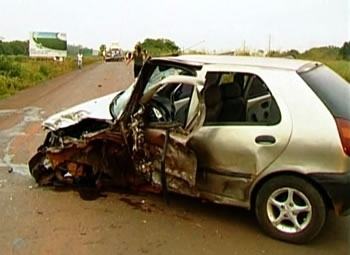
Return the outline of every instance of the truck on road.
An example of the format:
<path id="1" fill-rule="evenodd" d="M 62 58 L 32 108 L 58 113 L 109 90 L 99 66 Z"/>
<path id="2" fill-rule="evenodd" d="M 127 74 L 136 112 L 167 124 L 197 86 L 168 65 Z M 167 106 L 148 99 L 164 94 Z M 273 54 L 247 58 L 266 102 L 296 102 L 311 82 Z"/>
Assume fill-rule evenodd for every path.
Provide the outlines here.
<path id="1" fill-rule="evenodd" d="M 120 46 L 119 43 L 112 43 L 110 46 L 109 50 L 106 52 L 105 59 L 106 62 L 117 61 L 122 61 L 124 60 L 124 56 L 123 51 Z"/>

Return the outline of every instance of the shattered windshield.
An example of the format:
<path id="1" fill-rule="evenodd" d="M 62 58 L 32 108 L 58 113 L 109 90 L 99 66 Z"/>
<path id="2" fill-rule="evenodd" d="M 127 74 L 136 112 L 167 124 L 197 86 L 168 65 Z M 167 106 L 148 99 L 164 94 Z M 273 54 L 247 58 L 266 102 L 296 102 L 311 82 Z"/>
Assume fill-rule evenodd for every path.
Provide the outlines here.
<path id="1" fill-rule="evenodd" d="M 153 86 L 162 80 L 170 76 L 175 75 L 180 75 L 183 70 L 180 70 L 182 69 L 172 67 L 164 70 L 160 70 L 160 66 L 157 66 L 150 78 L 147 84 L 143 93 L 144 94 L 151 89 L 152 89 Z"/>
<path id="2" fill-rule="evenodd" d="M 115 119 L 119 119 L 129 100 L 135 87 L 136 82 L 135 82 L 124 91 L 118 94 L 112 101 L 110 105 L 110 112 L 113 118 Z"/>
<path id="3" fill-rule="evenodd" d="M 166 78 L 170 76 L 176 75 L 197 76 L 197 73 L 198 67 L 188 66 L 182 66 L 175 63 L 165 62 L 155 63 L 149 62 L 145 64 L 147 67 L 142 69 L 141 76 L 145 77 L 145 82 L 142 84 L 147 84 L 144 86 L 141 84 L 137 87 L 144 88 L 143 93 L 144 94 L 154 87 L 157 83 Z M 123 112 L 131 97 L 136 86 L 137 82 L 135 82 L 123 92 L 117 95 L 113 100 L 110 105 L 110 112 L 114 119 L 119 119 L 123 113 Z"/>

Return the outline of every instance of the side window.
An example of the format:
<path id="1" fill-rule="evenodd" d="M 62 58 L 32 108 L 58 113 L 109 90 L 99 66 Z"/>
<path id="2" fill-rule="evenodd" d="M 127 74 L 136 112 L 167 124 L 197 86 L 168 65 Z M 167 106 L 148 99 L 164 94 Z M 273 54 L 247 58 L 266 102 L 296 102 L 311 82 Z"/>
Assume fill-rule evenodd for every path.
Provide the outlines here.
<path id="1" fill-rule="evenodd" d="M 258 76 L 253 76 L 246 88 L 245 94 L 244 96 L 246 104 L 246 122 L 261 125 L 274 125 L 280 122 L 281 118 L 281 114 L 276 101 L 272 95 L 264 81 Z"/>
<path id="2" fill-rule="evenodd" d="M 193 86 L 192 85 L 182 84 L 177 90 L 174 96 L 174 101 L 182 100 L 183 99 L 190 98 L 192 95 L 193 90 Z"/>
<path id="3" fill-rule="evenodd" d="M 185 126 L 187 122 L 192 97 L 194 89 L 195 88 L 191 85 L 187 84 L 180 84 L 176 89 L 174 92 L 174 96 L 173 101 L 175 109 L 175 120 L 180 123 L 181 123 Z"/>
<path id="4" fill-rule="evenodd" d="M 248 90 L 247 89 L 246 98 L 249 99 L 265 95 L 269 94 L 269 91 L 267 87 L 263 81 L 258 77 L 254 76 L 252 79 L 251 83 Z"/>
<path id="5" fill-rule="evenodd" d="M 276 102 L 264 81 L 259 77 L 255 75 L 246 73 L 240 73 L 221 73 L 221 75 L 218 83 L 212 84 L 204 88 L 204 96 L 206 107 L 206 118 L 205 125 L 261 125 L 273 125 L 279 123 L 281 117 L 279 109 Z"/>

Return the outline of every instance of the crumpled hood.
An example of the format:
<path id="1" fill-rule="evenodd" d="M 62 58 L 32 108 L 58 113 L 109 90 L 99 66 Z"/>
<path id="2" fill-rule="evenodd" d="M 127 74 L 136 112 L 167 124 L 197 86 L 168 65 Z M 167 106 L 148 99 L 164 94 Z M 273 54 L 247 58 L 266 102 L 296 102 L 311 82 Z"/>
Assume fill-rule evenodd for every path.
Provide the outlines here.
<path id="1" fill-rule="evenodd" d="M 88 118 L 110 120 L 112 120 L 112 117 L 109 111 L 109 105 L 115 96 L 122 91 L 118 91 L 99 98 L 94 99 L 67 109 L 51 116 L 42 123 L 43 128 L 51 129 L 52 131 L 67 127 L 78 123 L 82 120 Z"/>

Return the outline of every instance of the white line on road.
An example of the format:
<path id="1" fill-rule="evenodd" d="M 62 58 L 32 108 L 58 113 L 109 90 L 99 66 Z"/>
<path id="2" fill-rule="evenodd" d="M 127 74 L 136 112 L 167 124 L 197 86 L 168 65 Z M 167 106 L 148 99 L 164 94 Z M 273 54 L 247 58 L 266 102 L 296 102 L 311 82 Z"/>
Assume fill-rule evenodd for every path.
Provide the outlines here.
<path id="1" fill-rule="evenodd" d="M 3 159 L 0 158 L 0 167 L 11 168 L 13 172 L 15 172 L 24 175 L 28 175 L 29 171 L 27 163 L 13 163 L 12 160 L 14 155 L 10 153 L 10 149 L 13 141 L 17 136 L 25 135 L 24 131 L 28 124 L 34 122 L 43 121 L 42 117 L 44 113 L 41 108 L 37 107 L 26 107 L 21 109 L 6 109 L 0 110 L 0 116 L 7 116 L 15 114 L 23 114 L 24 116 L 22 121 L 13 126 L 9 128 L 4 130 L 0 130 L 0 142 L 3 147 Z"/>

